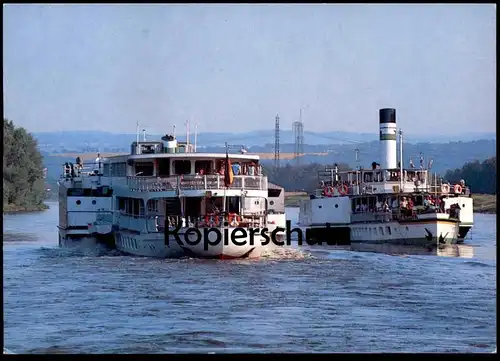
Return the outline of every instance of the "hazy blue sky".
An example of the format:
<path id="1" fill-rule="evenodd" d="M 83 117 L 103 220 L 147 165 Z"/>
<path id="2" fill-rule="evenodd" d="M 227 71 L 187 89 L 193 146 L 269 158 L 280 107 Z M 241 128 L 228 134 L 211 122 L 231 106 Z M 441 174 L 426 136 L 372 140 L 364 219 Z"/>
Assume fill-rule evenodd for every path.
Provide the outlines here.
<path id="1" fill-rule="evenodd" d="M 266 5 L 4 5 L 4 115 L 31 131 L 78 130 L 99 130 L 134 133 L 137 119 L 151 132 L 164 133 L 175 123 L 180 131 L 186 119 L 199 123 L 199 131 L 244 131 L 274 128 L 274 116 L 279 112 L 282 128 L 291 128 L 291 122 L 298 119 L 299 109 L 303 108 L 304 129 L 308 131 L 336 130 L 378 133 L 378 108 L 396 107 L 399 124 L 406 133 L 496 131 L 496 8 L 491 5 Z"/>

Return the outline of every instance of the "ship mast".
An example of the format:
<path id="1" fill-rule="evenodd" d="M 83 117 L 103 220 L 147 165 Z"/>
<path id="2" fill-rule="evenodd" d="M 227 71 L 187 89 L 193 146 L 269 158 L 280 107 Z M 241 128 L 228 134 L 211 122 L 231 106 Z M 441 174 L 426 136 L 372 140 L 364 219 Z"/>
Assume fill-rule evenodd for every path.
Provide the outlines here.
<path id="1" fill-rule="evenodd" d="M 195 124 L 195 128 L 194 143 L 194 151 L 196 154 L 197 148 L 197 132 L 198 124 Z"/>
<path id="2" fill-rule="evenodd" d="M 227 190 L 226 184 L 224 184 L 223 199 L 223 204 L 222 213 L 225 214 L 226 208 L 226 188 Z M 229 168 L 227 164 L 225 164 L 225 168 L 224 177 L 227 177 L 226 172 L 227 170 L 228 172 Z M 226 154 L 228 154 L 228 144 L 229 143 L 225 142 Z M 226 156 L 226 158 L 226 163 L 228 160 Z M 224 181 L 225 183 L 225 178 Z"/>
<path id="3" fill-rule="evenodd" d="M 186 152 L 189 152 L 189 122 L 187 119 L 185 123 L 186 125 Z"/>
<path id="4" fill-rule="evenodd" d="M 403 192 L 404 188 L 403 187 L 403 181 L 404 183 L 403 176 L 404 178 L 403 171 L 403 167 L 404 169 L 403 162 L 403 132 L 400 128 L 399 132 L 400 138 L 400 192 Z"/>

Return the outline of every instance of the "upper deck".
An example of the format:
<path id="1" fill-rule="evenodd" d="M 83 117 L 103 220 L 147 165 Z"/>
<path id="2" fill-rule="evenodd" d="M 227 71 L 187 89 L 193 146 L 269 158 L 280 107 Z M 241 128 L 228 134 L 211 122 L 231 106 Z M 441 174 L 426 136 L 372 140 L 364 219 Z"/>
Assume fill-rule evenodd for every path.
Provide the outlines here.
<path id="1" fill-rule="evenodd" d="M 182 147 L 177 146 L 174 150 L 171 145 L 165 147 L 161 142 L 133 142 L 130 154 L 119 155 L 106 158 L 98 158 L 90 165 L 94 169 L 90 172 L 81 172 L 80 170 L 89 167 L 80 163 L 74 166 L 75 171 L 68 172 L 66 168 L 62 177 L 67 182 L 94 184 L 98 180 L 100 184 L 107 185 L 131 192 L 172 192 L 195 196 L 202 192 L 226 189 L 233 191 L 267 191 L 267 178 L 262 173 L 262 169 L 259 163 L 259 156 L 255 154 L 215 153 L 202 153 L 190 152 L 189 146 L 179 152 Z M 233 177 L 232 183 L 227 187 L 224 182 L 227 158 L 229 160 Z"/>
<path id="2" fill-rule="evenodd" d="M 337 196 L 343 196 L 347 195 L 351 196 L 364 195 L 389 194 L 430 192 L 437 195 L 460 194 L 470 195 L 470 189 L 464 185 L 457 188 L 448 184 L 445 184 L 427 169 L 418 169 L 414 168 L 400 169 L 382 169 L 378 168 L 353 170 L 349 171 L 339 171 L 334 168 L 326 168 L 325 170 L 318 172 L 318 179 L 320 188 L 316 191 L 316 195 Z"/>

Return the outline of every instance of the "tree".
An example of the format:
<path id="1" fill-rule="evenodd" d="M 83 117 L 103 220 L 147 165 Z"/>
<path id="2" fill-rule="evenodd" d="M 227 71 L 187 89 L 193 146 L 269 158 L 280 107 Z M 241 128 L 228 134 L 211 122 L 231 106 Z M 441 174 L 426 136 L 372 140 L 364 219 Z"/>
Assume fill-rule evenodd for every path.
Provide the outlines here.
<path id="1" fill-rule="evenodd" d="M 484 160 L 483 162 L 475 161 L 467 163 L 461 168 L 450 170 L 446 173 L 444 178 L 451 183 L 457 183 L 463 179 L 470 188 L 472 192 L 477 193 L 492 194 L 496 194 L 496 185 L 497 181 L 496 172 L 496 156 Z"/>
<path id="2" fill-rule="evenodd" d="M 34 137 L 22 127 L 16 127 L 12 121 L 4 119 L 4 141 L 3 164 L 3 201 L 4 209 L 11 207 L 30 209 L 42 209 L 46 208 L 43 202 L 45 194 L 45 188 L 43 176 L 43 158 L 37 148 L 37 143 Z"/>
<path id="3" fill-rule="evenodd" d="M 318 176 L 318 172 L 325 169 L 325 164 L 311 163 L 298 166 L 293 166 L 289 164 L 275 172 L 273 167 L 264 165 L 263 168 L 264 174 L 268 176 L 269 181 L 282 187 L 287 191 L 303 191 L 310 192 L 319 187 Z M 338 163 L 339 171 L 351 169 L 346 163 Z"/>

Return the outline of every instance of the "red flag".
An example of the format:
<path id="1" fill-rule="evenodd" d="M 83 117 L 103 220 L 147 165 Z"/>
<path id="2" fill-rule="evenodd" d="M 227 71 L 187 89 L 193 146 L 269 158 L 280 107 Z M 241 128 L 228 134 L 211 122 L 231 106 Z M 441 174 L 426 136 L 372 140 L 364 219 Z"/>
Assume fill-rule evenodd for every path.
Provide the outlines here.
<path id="1" fill-rule="evenodd" d="M 227 148 L 226 149 L 226 158 L 224 176 L 224 181 L 225 187 L 230 187 L 233 182 L 234 175 L 233 172 L 230 160 L 229 159 Z"/>

